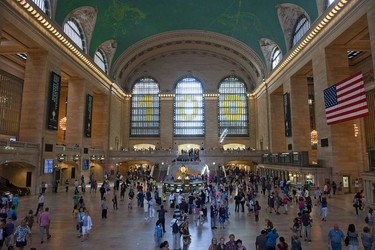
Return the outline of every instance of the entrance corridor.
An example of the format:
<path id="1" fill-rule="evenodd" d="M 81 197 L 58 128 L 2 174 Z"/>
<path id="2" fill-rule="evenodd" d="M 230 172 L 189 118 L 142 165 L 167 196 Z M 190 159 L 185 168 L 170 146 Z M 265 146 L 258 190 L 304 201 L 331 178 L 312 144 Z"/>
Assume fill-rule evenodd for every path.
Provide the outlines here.
<path id="1" fill-rule="evenodd" d="M 49 207 L 52 218 L 52 223 L 50 229 L 51 237 L 48 242 L 40 243 L 39 228 L 35 222 L 32 231 L 32 240 L 25 249 L 34 247 L 38 250 L 81 249 L 100 250 L 115 249 L 144 250 L 154 250 L 153 234 L 156 218 L 145 221 L 143 209 L 137 207 L 135 199 L 133 203 L 133 209 L 129 210 L 127 206 L 127 196 L 123 202 L 118 198 L 119 210 L 112 210 L 112 193 L 108 193 L 108 219 L 101 219 L 100 200 L 100 193 L 90 193 L 88 188 L 83 196 L 86 206 L 89 210 L 93 221 L 93 227 L 89 239 L 83 242 L 77 237 L 76 220 L 72 215 L 73 199 L 73 188 L 70 188 L 67 194 L 64 189 L 56 193 L 46 193 L 45 198 L 45 207 Z M 223 235 L 227 242 L 229 234 L 234 233 L 237 239 L 241 239 L 245 247 L 249 250 L 255 249 L 255 238 L 265 226 L 265 219 L 270 219 L 280 235 L 287 239 L 287 243 L 290 245 L 291 228 L 293 219 L 297 213 L 298 207 L 294 204 L 290 204 L 288 215 L 278 215 L 274 213 L 270 214 L 265 211 L 267 198 L 262 195 L 257 196 L 261 206 L 259 222 L 255 222 L 253 215 L 249 216 L 246 212 L 234 213 L 234 202 L 231 200 L 229 222 L 223 230 L 211 230 L 210 221 L 206 222 L 202 226 L 197 226 L 192 215 L 190 217 L 190 232 L 193 238 L 189 250 L 207 250 L 213 236 L 219 238 Z M 364 218 L 367 213 L 367 208 L 356 217 L 352 202 L 353 194 L 335 195 L 337 196 L 328 199 L 328 218 L 326 222 L 321 221 L 320 208 L 314 206 L 311 214 L 313 219 L 312 234 L 312 242 L 301 241 L 303 250 L 313 250 L 327 249 L 327 239 L 328 232 L 334 223 L 338 223 L 345 234 L 349 223 L 354 223 L 359 234 L 365 225 Z M 20 218 L 24 217 L 29 209 L 35 210 L 37 206 L 37 196 L 21 197 L 16 225 L 19 225 Z M 163 240 L 168 240 L 172 250 L 172 236 L 169 224 L 173 213 L 166 202 L 165 206 L 169 211 L 166 220 L 166 227 L 167 233 L 163 236 Z M 360 242 L 360 250 L 363 247 Z M 283 208 L 279 209 L 283 213 Z"/>

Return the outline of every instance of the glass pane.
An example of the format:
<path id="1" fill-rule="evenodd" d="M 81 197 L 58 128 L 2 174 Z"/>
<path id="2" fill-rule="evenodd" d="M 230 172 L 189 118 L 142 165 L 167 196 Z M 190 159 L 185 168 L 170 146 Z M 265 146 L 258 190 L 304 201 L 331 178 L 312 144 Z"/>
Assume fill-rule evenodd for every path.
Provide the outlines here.
<path id="1" fill-rule="evenodd" d="M 229 136 L 248 136 L 248 111 L 246 87 L 242 81 L 235 77 L 229 77 L 220 83 L 219 92 L 219 99 L 218 103 L 219 107 L 219 136 L 226 130 Z"/>
<path id="2" fill-rule="evenodd" d="M 149 78 L 141 78 L 138 82 L 134 84 L 132 92 L 132 98 L 131 121 L 131 136 L 158 136 L 160 133 L 160 113 L 159 108 L 160 104 L 159 99 L 159 86 L 153 79 Z"/>
<path id="3" fill-rule="evenodd" d="M 203 136 L 205 132 L 204 127 L 204 110 L 203 93 L 202 84 L 196 79 L 191 77 L 187 77 L 178 82 L 176 88 L 176 92 L 174 106 L 174 136 Z"/>

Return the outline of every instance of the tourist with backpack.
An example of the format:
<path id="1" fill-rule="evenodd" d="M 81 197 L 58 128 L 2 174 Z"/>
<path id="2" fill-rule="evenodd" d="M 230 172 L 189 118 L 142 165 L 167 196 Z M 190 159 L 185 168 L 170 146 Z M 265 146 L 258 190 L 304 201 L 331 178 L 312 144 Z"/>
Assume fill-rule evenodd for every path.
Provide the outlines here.
<path id="1" fill-rule="evenodd" d="M 173 218 L 170 223 L 171 229 L 172 227 L 173 243 L 173 250 L 176 250 L 181 249 L 181 245 L 180 240 L 181 242 L 180 225 L 179 220 L 177 218 L 176 213 L 175 215 L 174 213 Z"/>

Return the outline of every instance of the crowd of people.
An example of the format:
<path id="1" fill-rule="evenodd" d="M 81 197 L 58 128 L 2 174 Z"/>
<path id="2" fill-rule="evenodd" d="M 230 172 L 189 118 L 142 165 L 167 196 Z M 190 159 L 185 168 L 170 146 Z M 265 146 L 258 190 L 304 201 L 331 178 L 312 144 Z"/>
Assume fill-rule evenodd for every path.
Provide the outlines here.
<path id="1" fill-rule="evenodd" d="M 151 177 L 144 177 L 116 174 L 112 185 L 109 180 L 105 180 L 99 187 L 101 216 L 102 220 L 107 219 L 110 201 L 114 210 L 118 210 L 119 202 L 126 205 L 129 210 L 136 209 L 143 210 L 143 218 L 146 224 L 152 222 L 154 229 L 154 241 L 155 249 L 179 249 L 188 250 L 193 238 L 190 233 L 190 226 L 194 223 L 198 228 L 207 223 L 213 232 L 221 237 L 213 237 L 209 249 L 241 250 L 253 248 L 231 234 L 225 237 L 227 224 L 233 213 L 244 213 L 248 218 L 258 222 L 260 212 L 267 217 L 272 213 L 276 215 L 296 213 L 292 221 L 286 221 L 290 225 L 290 232 L 279 232 L 270 219 L 266 219 L 264 228 L 255 239 L 255 250 L 284 250 L 288 249 L 299 250 L 303 247 L 302 241 L 309 242 L 314 240 L 311 234 L 311 229 L 313 221 L 310 215 L 313 209 L 320 209 L 322 224 L 327 221 L 330 194 L 335 195 L 325 185 L 322 192 L 318 187 L 310 188 L 306 186 L 295 186 L 284 180 L 275 179 L 267 176 L 248 175 L 235 171 L 228 171 L 226 177 L 219 176 L 215 177 L 201 176 L 205 183 L 204 188 L 193 190 L 189 193 L 175 192 L 160 194 L 156 180 Z M 5 195 L 1 198 L 0 249 L 4 245 L 10 249 L 17 247 L 22 250 L 31 239 L 31 230 L 36 219 L 40 230 L 40 239 L 41 245 L 52 237 L 49 231 L 51 216 L 49 208 L 44 205 L 45 188 L 37 197 L 36 211 L 30 210 L 28 214 L 17 219 L 17 209 L 19 205 L 19 200 L 17 196 Z M 351 223 L 344 232 L 336 223 L 329 232 L 327 245 L 333 250 L 339 250 L 344 244 L 355 250 L 361 245 L 366 250 L 372 250 L 374 235 L 374 217 L 372 208 L 368 208 L 368 213 L 361 232 L 357 230 L 355 225 Z M 79 238 L 83 241 L 87 240 L 93 227 L 93 222 L 85 203 L 85 181 L 83 176 L 80 181 L 76 180 L 74 184 L 73 199 L 73 215 Z M 353 206 L 356 211 L 366 209 L 362 201 L 362 192 L 357 192 L 353 199 Z M 172 234 L 172 243 L 164 240 L 167 232 Z M 169 223 L 165 220 L 171 215 L 174 216 Z M 90 192 L 96 193 L 96 188 L 91 188 Z M 283 220 L 282 216 L 273 218 Z M 293 210 L 288 208 L 293 203 Z M 90 185 L 94 180 L 90 178 Z M 68 185 L 66 192 L 70 191 Z"/>

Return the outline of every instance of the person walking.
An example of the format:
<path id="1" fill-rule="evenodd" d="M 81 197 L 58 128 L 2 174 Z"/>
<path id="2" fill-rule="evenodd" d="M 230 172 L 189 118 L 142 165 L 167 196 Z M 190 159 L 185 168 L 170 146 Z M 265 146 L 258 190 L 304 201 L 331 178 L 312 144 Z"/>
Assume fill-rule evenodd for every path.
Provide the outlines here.
<path id="1" fill-rule="evenodd" d="M 363 232 L 361 234 L 362 246 L 363 244 L 364 250 L 371 250 L 374 239 L 371 234 L 370 231 L 370 230 L 366 225 L 363 229 Z"/>
<path id="2" fill-rule="evenodd" d="M 101 199 L 101 203 L 102 215 L 101 213 L 102 219 L 107 219 L 107 213 L 108 207 L 106 202 L 106 198 L 104 196 L 102 200 Z"/>
<path id="3" fill-rule="evenodd" d="M 44 205 L 44 197 L 43 193 L 40 193 L 38 197 L 38 203 L 36 211 L 35 216 L 37 216 L 39 212 L 39 210 L 42 210 Z"/>
<path id="4" fill-rule="evenodd" d="M 85 215 L 83 219 L 82 230 L 82 241 L 86 241 L 84 240 L 88 239 L 90 231 L 92 228 L 93 224 L 88 210 L 86 210 L 85 213 Z"/>
<path id="5" fill-rule="evenodd" d="M 158 215 L 158 219 L 160 222 L 162 227 L 163 233 L 166 233 L 165 226 L 165 214 L 168 212 L 165 208 L 164 210 L 164 205 L 161 205 L 159 210 L 157 210 Z"/>
<path id="6" fill-rule="evenodd" d="M 160 220 L 157 220 L 154 231 L 155 250 L 159 250 L 159 246 L 160 246 L 163 233 L 162 232 L 161 224 Z"/>
<path id="7" fill-rule="evenodd" d="M 69 186 L 69 181 L 67 178 L 65 181 L 65 188 L 66 192 L 68 192 Z"/>
<path id="8" fill-rule="evenodd" d="M 182 223 L 180 232 L 182 237 L 183 247 L 183 248 L 181 249 L 186 250 L 188 249 L 191 242 L 191 236 L 189 230 L 189 224 L 188 220 L 186 220 Z"/>
<path id="9" fill-rule="evenodd" d="M 14 233 L 15 243 L 16 241 L 16 246 L 19 250 L 23 250 L 26 245 L 27 245 L 27 241 L 30 240 L 31 242 L 31 231 L 29 227 L 28 227 L 26 223 L 26 219 L 22 219 L 21 223 L 16 229 Z"/>
<path id="10" fill-rule="evenodd" d="M 267 236 L 267 250 L 275 250 L 276 248 L 276 242 L 278 237 L 279 239 L 279 234 L 278 234 L 276 229 L 272 229 L 269 233 L 268 231 L 266 238 Z"/>
<path id="11" fill-rule="evenodd" d="M 367 216 L 365 220 L 365 221 L 367 224 L 368 228 L 369 228 L 371 233 L 374 234 L 374 224 L 375 218 L 373 214 L 373 209 L 371 208 L 369 208 Z"/>
<path id="12" fill-rule="evenodd" d="M 308 241 L 311 242 L 311 228 L 312 218 L 310 217 L 310 213 L 308 211 L 304 211 L 304 212 L 301 217 L 302 221 L 302 224 L 304 228 L 304 234 L 303 232 L 304 237 L 304 241 Z"/>
<path id="13" fill-rule="evenodd" d="M 172 228 L 173 242 L 173 250 L 177 250 L 181 249 L 180 236 L 181 238 L 180 230 L 180 226 L 177 218 L 175 214 L 174 213 L 173 218 L 170 223 L 170 227 Z"/>
<path id="14" fill-rule="evenodd" d="M 211 225 L 211 229 L 217 229 L 216 224 L 216 223 L 218 212 L 217 206 L 213 203 L 212 203 L 210 207 L 210 211 Z"/>
<path id="15" fill-rule="evenodd" d="M 49 230 L 50 225 L 51 221 L 51 217 L 49 212 L 49 208 L 47 207 L 46 207 L 44 212 L 42 212 L 39 218 L 40 234 L 41 239 L 41 243 L 42 245 L 44 241 L 44 237 L 45 233 L 46 235 L 47 240 L 51 238 L 51 236 Z"/>
<path id="16" fill-rule="evenodd" d="M 321 209 L 322 221 L 326 221 L 327 220 L 328 208 L 328 204 L 327 199 L 324 195 L 321 200 Z"/>
<path id="17" fill-rule="evenodd" d="M 328 247 L 332 248 L 330 249 L 333 250 L 342 250 L 342 243 L 340 243 L 344 240 L 345 236 L 343 232 L 339 228 L 338 224 L 334 224 L 334 227 L 329 231 L 328 236 Z"/>
<path id="18" fill-rule="evenodd" d="M 256 238 L 255 244 L 256 248 L 256 250 L 267 250 L 267 232 L 264 230 L 262 230 L 260 236 L 259 234 Z"/>
<path id="19" fill-rule="evenodd" d="M 279 239 L 279 243 L 277 245 L 277 250 L 288 250 L 288 246 L 289 247 L 287 243 L 286 244 L 285 239 L 284 237 L 280 237 Z"/>
<path id="20" fill-rule="evenodd" d="M 348 247 L 349 245 L 349 250 L 358 250 L 359 243 L 358 238 L 358 233 L 356 232 L 355 225 L 353 224 L 349 224 L 348 228 L 347 235 L 349 238 L 349 242 Z"/>

